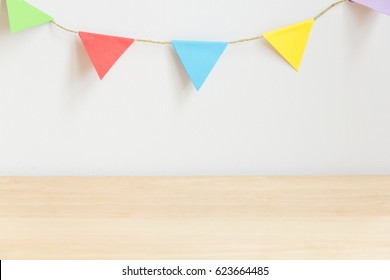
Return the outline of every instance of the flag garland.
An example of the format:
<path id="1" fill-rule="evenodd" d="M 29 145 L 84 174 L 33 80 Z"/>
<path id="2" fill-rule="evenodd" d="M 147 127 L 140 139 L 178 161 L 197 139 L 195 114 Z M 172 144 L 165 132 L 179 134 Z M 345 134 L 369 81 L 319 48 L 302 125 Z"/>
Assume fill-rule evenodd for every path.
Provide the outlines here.
<path id="1" fill-rule="evenodd" d="M 261 39 L 265 39 L 295 70 L 299 70 L 314 22 L 319 18 L 339 4 L 346 2 L 352 2 L 390 16 L 390 0 L 340 0 L 331 5 L 317 16 L 301 22 L 265 33 L 261 36 L 228 42 L 192 41 L 175 40 L 171 41 L 159 41 L 119 37 L 72 30 L 64 27 L 55 22 L 52 17 L 23 0 L 6 0 L 10 28 L 11 32 L 18 32 L 32 28 L 50 22 L 62 29 L 69 32 L 78 34 L 100 79 L 103 79 L 112 67 L 134 42 L 140 42 L 167 45 L 172 45 L 175 50 L 195 88 L 198 92 L 229 44 L 242 43 Z"/>
<path id="2" fill-rule="evenodd" d="M 205 81 L 219 59 L 228 45 L 228 42 L 211 42 L 189 41 L 178 41 L 174 40 L 172 43 L 182 63 L 194 85 L 197 90 L 199 90 Z"/>
<path id="3" fill-rule="evenodd" d="M 85 32 L 79 32 L 79 35 L 90 58 L 100 78 L 103 79 L 106 74 L 127 49 L 134 43 L 134 39 L 97 34 Z"/>
<path id="4" fill-rule="evenodd" d="M 294 69 L 299 70 L 306 46 L 309 39 L 310 34 L 312 27 L 314 23 L 314 18 L 286 27 L 273 31 L 263 34 L 264 38 L 279 52 Z"/>
<path id="5" fill-rule="evenodd" d="M 353 2 L 362 5 L 379 12 L 390 16 L 390 1 L 388 0 L 350 0 L 350 2 Z"/>
<path id="6" fill-rule="evenodd" d="M 8 0 L 6 1 L 8 13 L 11 32 L 17 32 L 25 30 L 43 24 L 50 22 L 54 19 L 53 18 L 23 0 Z"/>

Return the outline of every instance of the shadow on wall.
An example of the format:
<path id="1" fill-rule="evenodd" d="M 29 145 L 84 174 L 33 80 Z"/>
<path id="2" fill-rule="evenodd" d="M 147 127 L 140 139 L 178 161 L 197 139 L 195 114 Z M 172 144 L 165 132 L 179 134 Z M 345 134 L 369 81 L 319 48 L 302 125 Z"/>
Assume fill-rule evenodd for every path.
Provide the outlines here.
<path id="1" fill-rule="evenodd" d="M 186 71 L 182 63 L 176 53 L 176 52 L 172 46 L 170 49 L 170 56 L 172 60 L 174 63 L 175 68 L 179 70 L 177 71 L 177 75 L 180 76 L 180 88 L 182 89 L 186 89 L 193 86 L 190 79 L 186 73 Z"/>
<path id="2" fill-rule="evenodd" d="M 66 71 L 68 74 L 64 77 L 63 82 L 63 88 L 66 95 L 64 98 L 68 101 L 63 104 L 69 105 L 71 107 L 78 103 L 84 98 L 86 98 L 86 93 L 88 93 L 90 88 L 93 84 L 90 79 L 98 80 L 97 76 L 94 72 L 93 66 L 80 40 L 79 41 L 76 34 L 74 37 L 70 36 L 69 49 L 71 50 L 68 52 L 70 64 L 68 62 Z"/>
<path id="3" fill-rule="evenodd" d="M 345 33 L 346 40 L 350 45 L 349 52 L 352 56 L 356 57 L 363 48 L 365 44 L 370 44 L 370 40 L 368 39 L 373 32 L 375 24 L 380 18 L 381 15 L 379 13 L 362 6 L 352 3 L 348 3 L 348 7 L 344 10 L 345 12 L 345 20 L 348 24 L 343 25 Z"/>
<path id="4" fill-rule="evenodd" d="M 74 38 L 74 45 L 75 59 L 74 57 L 75 63 L 75 67 L 72 67 L 70 75 L 72 77 L 83 77 L 90 76 L 92 72 L 94 72 L 93 66 L 87 52 L 86 51 L 82 43 L 78 38 Z M 78 70 L 77 71 L 75 76 L 74 70 Z"/>
<path id="5" fill-rule="evenodd" d="M 10 31 L 8 20 L 8 15 L 5 0 L 1 1 L 0 2 L 0 35 L 2 35 L 6 33 L 9 33 Z"/>

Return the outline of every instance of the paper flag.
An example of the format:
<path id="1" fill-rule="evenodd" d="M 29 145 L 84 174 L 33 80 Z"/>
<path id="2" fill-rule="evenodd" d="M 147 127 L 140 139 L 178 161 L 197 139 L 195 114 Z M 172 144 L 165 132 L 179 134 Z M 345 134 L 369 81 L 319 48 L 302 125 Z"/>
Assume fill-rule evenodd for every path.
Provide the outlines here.
<path id="1" fill-rule="evenodd" d="M 310 19 L 287 27 L 286 27 L 273 31 L 263 34 L 264 38 L 286 59 L 288 63 L 298 71 L 299 70 L 304 53 L 311 31 L 312 27 L 314 23 L 314 19 Z"/>
<path id="2" fill-rule="evenodd" d="M 363 5 L 377 11 L 390 16 L 390 0 L 349 0 L 352 2 Z"/>
<path id="3" fill-rule="evenodd" d="M 100 78 L 103 79 L 104 77 L 114 64 L 133 43 L 135 39 L 104 35 L 84 32 L 79 32 L 79 35 L 97 72 Z"/>
<path id="4" fill-rule="evenodd" d="M 31 28 L 37 26 L 50 22 L 53 18 L 31 5 L 23 0 L 6 0 L 11 32 L 16 32 Z"/>
<path id="5" fill-rule="evenodd" d="M 228 45 L 228 43 L 224 42 L 215 42 L 193 41 L 180 41 L 176 40 L 171 42 L 172 43 L 182 63 L 194 85 L 197 90 L 200 90 L 205 81 Z"/>

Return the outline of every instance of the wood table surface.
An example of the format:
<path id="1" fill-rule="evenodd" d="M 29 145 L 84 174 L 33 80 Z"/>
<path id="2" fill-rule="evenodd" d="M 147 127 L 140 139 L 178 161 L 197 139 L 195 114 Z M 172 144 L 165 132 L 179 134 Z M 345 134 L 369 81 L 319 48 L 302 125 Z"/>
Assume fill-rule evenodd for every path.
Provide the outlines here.
<path id="1" fill-rule="evenodd" d="M 115 260 L 155 259 L 390 259 L 390 176 L 375 177 L 0 177 L 0 259 L 91 259 Z"/>

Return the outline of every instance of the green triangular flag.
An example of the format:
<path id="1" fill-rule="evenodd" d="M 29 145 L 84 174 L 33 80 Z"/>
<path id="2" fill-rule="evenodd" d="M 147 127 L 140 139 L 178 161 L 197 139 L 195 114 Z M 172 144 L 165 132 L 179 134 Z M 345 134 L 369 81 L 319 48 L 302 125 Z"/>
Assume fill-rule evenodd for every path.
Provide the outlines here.
<path id="1" fill-rule="evenodd" d="M 11 32 L 16 32 L 31 28 L 52 21 L 53 18 L 31 5 L 23 0 L 6 0 Z"/>

